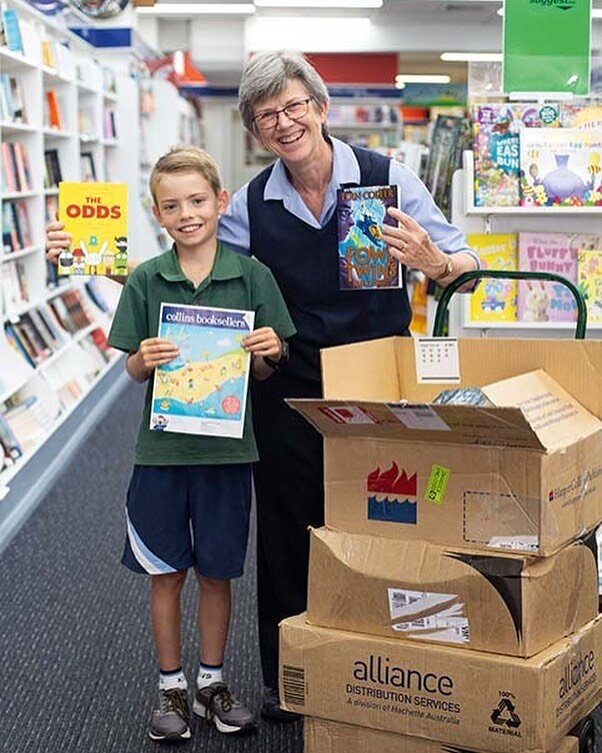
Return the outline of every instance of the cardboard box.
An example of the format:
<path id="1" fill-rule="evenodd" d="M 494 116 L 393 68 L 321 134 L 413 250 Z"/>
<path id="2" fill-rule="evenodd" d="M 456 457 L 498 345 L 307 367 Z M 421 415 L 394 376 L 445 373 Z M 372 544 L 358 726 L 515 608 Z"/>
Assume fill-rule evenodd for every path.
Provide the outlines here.
<path id="1" fill-rule="evenodd" d="M 302 614 L 280 623 L 280 700 L 288 710 L 303 714 L 446 743 L 463 748 L 501 753 L 547 753 L 561 742 L 562 738 L 597 705 L 602 696 L 600 669 L 602 665 L 602 616 L 570 637 L 562 640 L 529 659 L 505 657 L 489 653 L 403 641 L 311 626 Z"/>
<path id="2" fill-rule="evenodd" d="M 602 521 L 602 341 L 563 341 L 435 340 L 433 345 L 445 350 L 424 355 L 419 342 L 411 338 L 389 338 L 322 350 L 325 400 L 289 400 L 292 406 L 303 414 L 325 437 L 325 513 L 327 526 L 341 530 L 395 538 L 426 540 L 446 546 L 480 550 L 511 548 L 547 556 Z M 481 387 L 497 407 L 429 404 L 444 387 Z M 459 382 L 453 382 L 455 365 L 450 363 L 445 383 L 431 384 L 428 370 L 452 360 L 457 346 Z"/>
<path id="3" fill-rule="evenodd" d="M 464 749 L 450 747 L 443 743 L 413 738 L 351 725 L 338 723 L 306 716 L 304 730 L 304 753 L 464 753 Z M 566 737 L 552 753 L 579 753 L 579 743 L 577 737 Z"/>
<path id="4" fill-rule="evenodd" d="M 550 557 L 544 559 L 510 553 L 478 554 L 455 552 L 426 542 L 385 539 L 321 528 L 311 531 L 307 620 L 314 625 L 377 635 L 418 640 L 422 643 L 438 643 L 528 658 L 593 620 L 598 613 L 597 545 L 595 531 L 586 539 L 569 545 Z"/>

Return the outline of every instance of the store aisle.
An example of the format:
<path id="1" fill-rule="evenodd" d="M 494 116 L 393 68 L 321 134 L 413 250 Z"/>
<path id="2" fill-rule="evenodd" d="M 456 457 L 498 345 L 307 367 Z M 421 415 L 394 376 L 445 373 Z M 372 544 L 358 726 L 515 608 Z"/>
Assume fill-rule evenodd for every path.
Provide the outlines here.
<path id="1" fill-rule="evenodd" d="M 22 531 L 0 557 L 0 753 L 155 753 L 166 748 L 148 740 L 146 727 L 153 705 L 157 679 L 147 615 L 147 579 L 127 572 L 119 563 L 123 539 L 123 498 L 132 465 L 134 439 L 141 408 L 143 389 L 132 384 L 85 444 Z M 255 614 L 254 547 L 250 545 L 246 576 L 235 585 L 235 606 L 226 671 L 240 695 L 255 708 L 259 706 L 261 688 Z M 196 722 L 191 742 L 177 745 L 179 751 L 219 753 L 302 753 L 302 725 L 276 725 L 264 722 L 254 736 L 226 739 L 207 726 Z M 188 579 L 184 599 L 185 668 L 192 681 L 196 658 L 192 577 Z"/>

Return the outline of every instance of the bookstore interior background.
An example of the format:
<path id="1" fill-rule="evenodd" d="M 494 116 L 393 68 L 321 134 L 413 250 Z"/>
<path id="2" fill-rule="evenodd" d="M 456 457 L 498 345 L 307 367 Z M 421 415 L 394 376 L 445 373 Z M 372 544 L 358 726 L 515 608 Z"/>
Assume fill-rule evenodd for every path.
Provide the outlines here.
<path id="1" fill-rule="evenodd" d="M 121 287 L 105 277 L 73 274 L 81 260 L 71 258 L 63 276 L 45 259 L 44 226 L 57 214 L 59 182 L 118 182 L 127 185 L 128 225 L 115 225 L 116 250 L 99 244 L 88 251 L 95 271 L 120 274 L 130 258 L 147 258 L 169 247 L 169 240 L 152 216 L 148 180 L 153 162 L 175 143 L 192 143 L 204 147 L 217 159 L 226 188 L 234 192 L 273 160 L 243 129 L 237 110 L 237 87 L 243 63 L 254 51 L 295 48 L 307 54 L 328 85 L 330 96 L 329 133 L 351 144 L 365 146 L 405 163 L 421 177 L 445 215 L 466 234 L 486 270 L 554 272 L 570 280 L 583 294 L 588 314 L 587 338 L 600 339 L 602 327 L 602 0 L 592 2 L 587 86 L 556 90 L 553 81 L 508 96 L 502 67 L 504 10 L 501 0 L 370 0 L 354 2 L 270 1 L 178 4 L 148 0 L 63 3 L 59 0 L 1 0 L 0 93 L 2 247 L 0 267 L 0 551 L 9 543 L 95 423 L 124 387 L 123 355 L 108 348 L 106 337 Z M 570 290 L 555 283 L 492 278 L 483 280 L 473 295 L 455 297 L 450 304 L 446 334 L 464 338 L 573 338 L 578 309 Z M 435 283 L 409 271 L 414 335 L 430 335 L 438 294 Z"/>

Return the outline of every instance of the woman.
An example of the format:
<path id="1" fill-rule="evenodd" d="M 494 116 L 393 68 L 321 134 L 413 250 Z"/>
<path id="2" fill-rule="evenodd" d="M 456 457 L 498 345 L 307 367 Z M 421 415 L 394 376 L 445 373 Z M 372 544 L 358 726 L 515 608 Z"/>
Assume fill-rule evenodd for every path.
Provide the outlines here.
<path id="1" fill-rule="evenodd" d="M 373 185 L 399 184 L 401 210 L 388 210 L 400 227 L 383 226 L 383 237 L 393 255 L 406 267 L 420 270 L 444 286 L 464 272 L 478 268 L 477 258 L 467 247 L 463 235 L 446 221 L 422 183 L 406 167 L 372 151 L 354 149 L 327 134 L 328 94 L 323 80 L 300 54 L 267 53 L 255 55 L 244 69 L 239 92 L 239 108 L 244 125 L 263 147 L 280 158 L 234 195 L 229 213 L 221 219 L 220 234 L 222 240 L 245 249 L 270 267 L 278 282 L 299 334 L 291 341 L 289 359 L 272 379 L 253 385 L 254 410 L 260 459 L 254 474 L 257 499 L 259 632 L 265 691 L 263 715 L 281 718 L 276 690 L 278 674 L 278 621 L 305 609 L 308 554 L 307 527 L 323 525 L 323 474 L 322 439 L 312 427 L 282 401 L 287 397 L 320 397 L 322 393 L 319 364 L 319 348 L 392 335 L 407 335 L 411 316 L 406 290 L 339 291 L 335 190 L 342 184 Z"/>
<path id="2" fill-rule="evenodd" d="M 265 688 L 262 714 L 281 721 L 297 718 L 278 707 L 278 625 L 281 619 L 305 610 L 309 541 L 307 527 L 323 525 L 323 468 L 322 439 L 309 424 L 283 402 L 286 397 L 320 398 L 322 390 L 319 363 L 320 348 L 393 335 L 408 335 L 411 311 L 405 288 L 373 291 L 340 291 L 337 242 L 336 191 L 341 185 L 398 185 L 401 209 L 389 209 L 399 227 L 383 226 L 383 237 L 392 255 L 402 263 L 404 282 L 406 267 L 415 268 L 445 286 L 465 272 L 478 268 L 478 261 L 458 229 L 447 222 L 418 178 L 408 168 L 373 151 L 356 149 L 328 136 L 326 127 L 329 99 L 325 83 L 301 54 L 268 52 L 253 56 L 243 72 L 239 94 L 239 108 L 244 125 L 263 147 L 279 159 L 233 195 L 229 210 L 221 219 L 218 238 L 244 253 L 251 253 L 273 270 L 299 334 L 292 340 L 289 357 L 273 364 L 277 372 L 271 379 L 252 385 L 256 431 L 260 460 L 254 471 L 257 506 L 257 542 L 260 651 Z M 47 227 L 50 256 L 66 242 L 59 223 Z"/>

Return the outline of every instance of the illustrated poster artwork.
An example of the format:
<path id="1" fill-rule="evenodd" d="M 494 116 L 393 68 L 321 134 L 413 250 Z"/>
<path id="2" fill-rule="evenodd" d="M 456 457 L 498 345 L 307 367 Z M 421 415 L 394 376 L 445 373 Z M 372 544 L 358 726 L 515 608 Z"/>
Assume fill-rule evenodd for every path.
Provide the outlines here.
<path id="1" fill-rule="evenodd" d="M 398 288 L 402 284 L 399 263 L 390 256 L 382 237 L 382 225 L 397 226 L 397 222 L 387 214 L 388 207 L 398 207 L 398 195 L 397 186 L 348 187 L 337 191 L 337 221 L 339 264 L 339 282 L 341 290 L 361 290 L 387 288 Z"/>
<path id="2" fill-rule="evenodd" d="M 250 367 L 250 354 L 244 351 L 241 340 L 253 330 L 255 312 L 162 303 L 158 336 L 169 340 L 178 346 L 180 352 L 176 359 L 155 370 L 150 426 L 151 430 L 236 438 L 243 436 Z"/>

